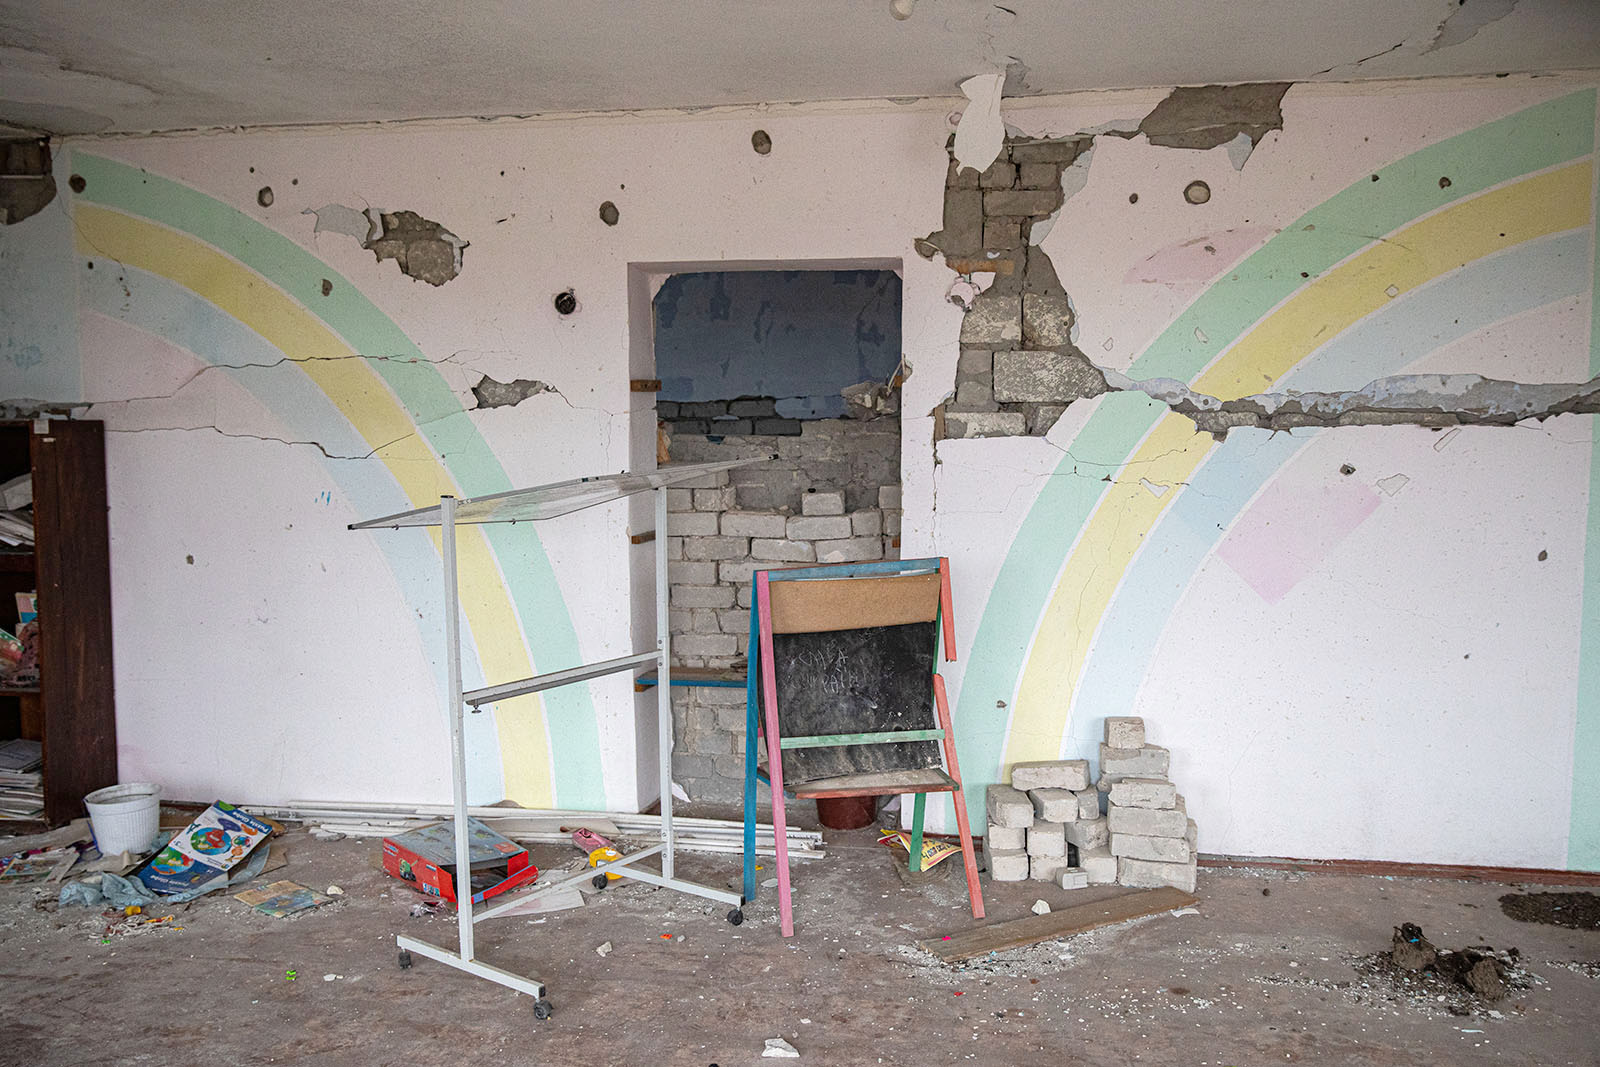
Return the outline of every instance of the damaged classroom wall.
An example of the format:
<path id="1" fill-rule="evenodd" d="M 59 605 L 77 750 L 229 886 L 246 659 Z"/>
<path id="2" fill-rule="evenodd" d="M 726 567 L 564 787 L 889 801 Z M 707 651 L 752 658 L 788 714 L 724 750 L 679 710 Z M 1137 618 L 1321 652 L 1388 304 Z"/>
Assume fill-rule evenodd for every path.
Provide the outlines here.
<path id="1" fill-rule="evenodd" d="M 629 431 L 629 268 L 903 264 L 903 554 L 951 557 L 960 659 L 949 670 L 962 764 L 975 801 L 1017 761 L 1094 756 L 1105 715 L 1141 715 L 1172 751 L 1204 852 L 1600 869 L 1600 590 L 1584 589 L 1593 502 L 1594 356 L 1594 79 L 1514 78 L 1280 87 L 1200 102 L 1146 90 L 1003 102 L 1009 154 L 985 182 L 948 169 L 948 104 L 719 111 L 708 115 L 74 140 L 53 146 L 57 200 L 3 232 L 5 401 L 83 403 L 108 425 L 121 775 L 163 782 L 168 795 L 273 803 L 308 795 L 423 801 L 446 799 L 436 548 L 424 534 L 349 534 L 347 522 L 424 503 L 442 491 L 475 494 L 626 467 Z M 630 651 L 627 511 L 616 506 L 549 524 L 476 531 L 463 542 L 470 685 Z M 649 695 L 616 678 L 470 717 L 474 801 L 628 808 L 651 802 Z M 422 279 L 354 233 L 314 229 L 328 204 L 414 215 Z M 977 241 L 944 248 L 951 190 L 978 193 Z M 486 379 L 529 386 L 492 408 L 473 393 Z M 1467 802 L 1473 781 L 1494 781 L 1495 803 Z M 1027 294 L 1048 314 L 1029 328 Z"/>

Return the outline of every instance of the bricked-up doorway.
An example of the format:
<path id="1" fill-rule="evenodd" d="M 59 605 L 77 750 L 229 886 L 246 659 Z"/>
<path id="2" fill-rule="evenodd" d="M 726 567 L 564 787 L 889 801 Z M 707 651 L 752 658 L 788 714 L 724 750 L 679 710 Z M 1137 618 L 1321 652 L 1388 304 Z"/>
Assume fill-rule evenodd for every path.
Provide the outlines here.
<path id="1" fill-rule="evenodd" d="M 650 374 L 661 382 L 652 413 L 635 403 L 636 424 L 648 419 L 670 463 L 775 454 L 777 459 L 668 492 L 669 614 L 676 665 L 741 674 L 746 664 L 751 572 L 764 567 L 899 558 L 901 282 L 895 266 L 874 264 L 871 268 L 823 269 L 678 270 L 655 275 L 649 291 Z M 743 794 L 744 689 L 675 687 L 674 779 L 694 801 L 727 802 Z M 635 293 L 634 312 L 645 311 Z"/>

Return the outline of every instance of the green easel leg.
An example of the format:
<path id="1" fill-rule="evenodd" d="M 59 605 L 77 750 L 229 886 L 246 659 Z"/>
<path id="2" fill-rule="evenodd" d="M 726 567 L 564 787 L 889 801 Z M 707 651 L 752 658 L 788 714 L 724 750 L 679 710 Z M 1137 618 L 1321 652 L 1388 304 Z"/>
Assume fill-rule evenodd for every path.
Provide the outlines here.
<path id="1" fill-rule="evenodd" d="M 923 846 L 923 829 L 926 801 L 926 793 L 916 793 L 914 803 L 912 836 L 910 852 L 910 870 L 914 873 L 921 871 L 921 861 Z"/>

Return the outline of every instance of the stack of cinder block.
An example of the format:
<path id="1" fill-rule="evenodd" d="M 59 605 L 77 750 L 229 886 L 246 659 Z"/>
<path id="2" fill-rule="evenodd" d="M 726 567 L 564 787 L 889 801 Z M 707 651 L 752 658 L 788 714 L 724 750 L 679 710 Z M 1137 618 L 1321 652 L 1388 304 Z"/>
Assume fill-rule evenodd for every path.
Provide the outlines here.
<path id="1" fill-rule="evenodd" d="M 986 795 L 988 823 L 985 844 L 991 877 L 996 881 L 1049 880 L 1069 889 L 1116 881 L 1116 861 L 1108 849 L 1108 825 L 1101 815 L 1099 794 L 1090 784 L 1087 760 L 1063 760 L 1020 763 L 1013 767 L 1010 785 L 991 785 Z"/>
<path id="2" fill-rule="evenodd" d="M 1136 887 L 1174 886 L 1193 892 L 1196 879 L 1196 827 L 1168 775 L 1171 755 L 1166 748 L 1146 744 L 1143 719 L 1117 716 L 1105 720 L 1105 742 L 1099 747 L 1100 777 L 1091 789 L 1087 760 L 1063 760 L 1014 764 L 1009 785 L 995 784 L 986 791 L 987 833 L 985 844 L 991 877 L 997 881 L 1050 880 L 1067 889 L 1113 883 Z"/>
<path id="3" fill-rule="evenodd" d="M 1099 750 L 1101 776 L 1096 787 L 1106 795 L 1110 853 L 1115 858 L 1117 883 L 1134 887 L 1174 886 L 1192 892 L 1197 881 L 1196 824 L 1187 817 L 1184 800 L 1169 779 L 1170 753 L 1166 748 L 1146 744 L 1144 721 L 1137 717 L 1106 718 L 1105 739 Z"/>

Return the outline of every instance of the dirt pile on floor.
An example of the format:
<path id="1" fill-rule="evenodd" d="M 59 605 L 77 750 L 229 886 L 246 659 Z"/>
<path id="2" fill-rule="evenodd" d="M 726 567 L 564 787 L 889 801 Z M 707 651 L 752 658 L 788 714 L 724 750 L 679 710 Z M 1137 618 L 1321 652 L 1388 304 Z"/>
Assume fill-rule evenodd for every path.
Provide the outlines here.
<path id="1" fill-rule="evenodd" d="M 1502 910 L 1508 917 L 1521 921 L 1585 930 L 1600 930 L 1600 897 L 1591 892 L 1544 892 L 1527 894 L 1510 893 L 1498 898 Z"/>
<path id="2" fill-rule="evenodd" d="M 1365 976 L 1387 978 L 1396 990 L 1434 998 L 1445 1003 L 1454 1014 L 1467 1014 L 1477 1003 L 1492 1004 L 1503 1001 L 1511 990 L 1526 989 L 1531 983 L 1531 978 L 1522 966 L 1518 949 L 1497 950 L 1490 946 L 1471 946 L 1458 950 L 1439 949 L 1430 942 L 1420 927 L 1408 922 L 1394 929 L 1391 951 L 1361 958 L 1356 963 L 1356 969 Z"/>

